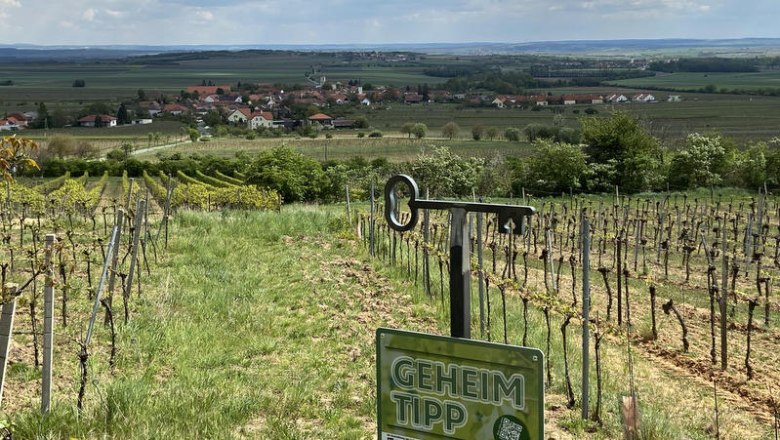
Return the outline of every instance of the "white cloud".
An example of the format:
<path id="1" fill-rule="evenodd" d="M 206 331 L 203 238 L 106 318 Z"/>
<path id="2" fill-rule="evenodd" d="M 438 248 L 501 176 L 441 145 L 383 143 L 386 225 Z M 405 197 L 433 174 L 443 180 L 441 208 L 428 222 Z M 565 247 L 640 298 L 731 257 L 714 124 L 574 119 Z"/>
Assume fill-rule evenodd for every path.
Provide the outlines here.
<path id="1" fill-rule="evenodd" d="M 21 5 L 20 1 L 16 0 L 0 0 L 0 7 L 21 7 Z"/>
<path id="2" fill-rule="evenodd" d="M 104 12 L 111 17 L 116 18 L 118 18 L 124 15 L 124 13 L 125 12 L 107 9 Z"/>
<path id="3" fill-rule="evenodd" d="M 87 21 L 94 21 L 95 18 L 97 14 L 96 10 L 91 8 L 87 8 L 82 14 L 82 18 Z"/>
<path id="4" fill-rule="evenodd" d="M 205 11 L 201 10 L 196 12 L 196 16 L 199 20 L 204 21 L 213 21 L 215 17 L 214 18 L 214 14 L 210 11 Z"/>

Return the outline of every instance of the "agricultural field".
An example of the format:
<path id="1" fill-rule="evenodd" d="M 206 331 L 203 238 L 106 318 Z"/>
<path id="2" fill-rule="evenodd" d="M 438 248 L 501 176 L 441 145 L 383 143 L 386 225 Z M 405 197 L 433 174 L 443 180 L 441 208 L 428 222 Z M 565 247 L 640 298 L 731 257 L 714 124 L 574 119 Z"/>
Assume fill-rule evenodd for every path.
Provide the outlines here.
<path id="1" fill-rule="evenodd" d="M 357 138 L 355 133 L 345 134 L 338 133 L 332 139 L 321 137 L 315 139 L 305 138 L 295 138 L 281 139 L 275 138 L 247 140 L 240 138 L 216 138 L 194 143 L 183 143 L 170 147 L 140 149 L 133 155 L 139 159 L 155 161 L 158 153 L 209 154 L 221 157 L 233 157 L 240 152 L 254 154 L 283 146 L 291 147 L 300 153 L 320 161 L 333 160 L 344 160 L 360 157 L 367 159 L 385 158 L 393 162 L 410 161 L 420 154 L 439 146 L 446 146 L 454 153 L 464 157 L 489 157 L 499 154 L 506 156 L 524 156 L 530 152 L 530 144 L 526 142 L 508 142 L 504 140 L 484 141 L 475 141 L 463 138 L 450 140 L 445 138 L 435 137 L 423 139 L 408 138 L 397 133 L 383 138 Z"/>
<path id="2" fill-rule="evenodd" d="M 761 72 L 743 72 L 739 73 L 705 72 L 656 73 L 656 76 L 631 79 L 609 82 L 618 86 L 636 88 L 651 88 L 655 89 L 687 91 L 704 89 L 709 86 L 714 87 L 713 91 L 719 91 L 723 90 L 730 91 L 738 90 L 752 92 L 764 89 L 776 91 L 780 90 L 780 71 L 765 71 Z"/>

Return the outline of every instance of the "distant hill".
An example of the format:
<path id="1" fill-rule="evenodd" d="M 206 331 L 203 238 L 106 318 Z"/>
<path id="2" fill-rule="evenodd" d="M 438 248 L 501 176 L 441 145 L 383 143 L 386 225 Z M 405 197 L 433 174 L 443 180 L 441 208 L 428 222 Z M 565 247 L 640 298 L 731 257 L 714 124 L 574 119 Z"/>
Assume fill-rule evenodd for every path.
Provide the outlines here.
<path id="1" fill-rule="evenodd" d="M 132 56 L 157 54 L 171 52 L 229 51 L 254 50 L 317 51 L 326 52 L 349 51 L 406 51 L 411 52 L 472 55 L 479 54 L 570 54 L 606 56 L 659 55 L 712 56 L 735 56 L 780 55 L 780 38 L 745 38 L 739 39 L 654 39 L 596 40 L 575 40 L 508 43 L 479 42 L 459 43 L 436 43 L 343 44 L 300 45 L 296 44 L 220 45 L 158 45 L 43 46 L 23 44 L 17 45 L 8 44 L 0 45 L 0 62 L 11 62 L 62 61 L 92 59 L 118 59 Z"/>

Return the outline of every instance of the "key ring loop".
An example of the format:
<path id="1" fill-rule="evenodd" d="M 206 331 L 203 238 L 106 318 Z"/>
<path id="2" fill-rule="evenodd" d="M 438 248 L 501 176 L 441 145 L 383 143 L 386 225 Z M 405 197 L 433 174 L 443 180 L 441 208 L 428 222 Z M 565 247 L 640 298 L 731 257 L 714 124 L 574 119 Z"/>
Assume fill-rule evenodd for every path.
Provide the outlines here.
<path id="1" fill-rule="evenodd" d="M 419 196 L 419 189 L 415 181 L 409 175 L 395 175 L 388 180 L 385 186 L 385 218 L 392 229 L 401 232 L 405 232 L 414 228 L 418 222 L 419 216 L 416 205 L 416 201 Z M 410 220 L 405 224 L 400 222 L 397 215 L 399 201 L 394 189 L 400 184 L 404 184 L 410 189 L 410 196 L 408 204 L 410 209 Z"/>

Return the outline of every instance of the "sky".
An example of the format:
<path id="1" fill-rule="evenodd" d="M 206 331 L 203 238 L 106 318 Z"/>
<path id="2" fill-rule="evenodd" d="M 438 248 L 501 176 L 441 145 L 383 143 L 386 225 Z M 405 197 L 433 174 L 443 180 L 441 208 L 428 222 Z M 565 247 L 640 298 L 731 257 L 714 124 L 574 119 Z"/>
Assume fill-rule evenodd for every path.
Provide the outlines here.
<path id="1" fill-rule="evenodd" d="M 514 43 L 535 41 L 606 39 L 705 38 L 780 37 L 780 28 L 775 21 L 780 15 L 780 0 L 394 0 L 5 0 L 0 0 L 0 45 L 20 43 L 51 45 L 82 45 L 137 44 L 160 45 L 198 44 L 361 44 L 499 42 Z"/>

